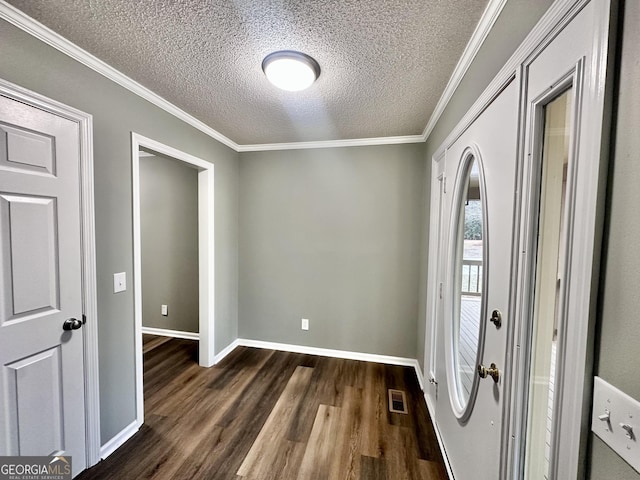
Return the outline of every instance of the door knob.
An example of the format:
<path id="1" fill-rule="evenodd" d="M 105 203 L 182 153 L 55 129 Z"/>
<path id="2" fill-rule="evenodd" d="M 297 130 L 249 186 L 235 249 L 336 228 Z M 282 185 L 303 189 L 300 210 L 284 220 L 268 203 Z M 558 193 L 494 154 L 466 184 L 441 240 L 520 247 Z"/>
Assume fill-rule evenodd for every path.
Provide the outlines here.
<path id="1" fill-rule="evenodd" d="M 76 330 L 82 327 L 82 321 L 75 318 L 70 318 L 66 320 L 65 320 L 63 324 L 63 330 L 68 331 L 72 330 Z"/>
<path id="2" fill-rule="evenodd" d="M 502 317 L 501 312 L 497 309 L 496 309 L 492 311 L 492 314 L 490 320 L 494 324 L 496 328 L 500 328 L 502 323 Z"/>
<path id="3" fill-rule="evenodd" d="M 500 375 L 499 371 L 495 363 L 491 363 L 490 367 L 488 368 L 483 365 L 478 365 L 478 375 L 482 378 L 487 378 L 487 376 L 491 376 L 496 383 L 499 381 Z"/>

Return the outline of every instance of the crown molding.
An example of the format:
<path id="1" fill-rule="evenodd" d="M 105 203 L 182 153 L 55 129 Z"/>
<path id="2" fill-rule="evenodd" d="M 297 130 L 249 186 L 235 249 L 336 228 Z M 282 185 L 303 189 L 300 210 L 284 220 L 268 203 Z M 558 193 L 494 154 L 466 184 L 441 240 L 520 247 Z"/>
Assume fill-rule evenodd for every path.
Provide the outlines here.
<path id="1" fill-rule="evenodd" d="M 422 134 L 416 135 L 336 140 L 262 144 L 250 144 L 240 145 L 116 69 L 6 2 L 0 0 L 0 17 L 29 34 L 146 100 L 237 152 L 330 148 L 415 143 L 425 142 L 456 90 L 503 8 L 507 0 L 490 0 L 459 61 Z"/>
<path id="2" fill-rule="evenodd" d="M 454 94 L 487 37 L 500 14 L 506 4 L 507 0 L 490 0 L 485 10 L 451 76 L 422 134 L 424 142 L 431 133 Z"/>
<path id="3" fill-rule="evenodd" d="M 578 11 L 591 0 L 555 0 L 535 26 L 529 33 L 489 84 L 436 150 L 432 158 L 438 158 L 444 154 L 446 150 L 471 124 L 477 117 L 510 82 L 520 74 L 520 67 L 542 42 L 544 38 L 550 35 L 560 25 L 562 18 L 566 17 L 573 11 Z"/>
<path id="4" fill-rule="evenodd" d="M 373 138 L 349 139 L 321 141 L 298 142 L 284 143 L 260 144 L 239 145 L 238 152 L 285 150 L 306 149 L 332 148 L 379 145 L 419 143 L 425 142 L 422 135 L 409 135 L 407 136 L 375 137 Z"/>
<path id="5" fill-rule="evenodd" d="M 95 71 L 162 109 L 234 150 L 238 152 L 238 144 L 204 123 L 132 79 L 78 46 L 26 14 L 2 0 L 0 4 L 0 17 L 29 34 Z"/>

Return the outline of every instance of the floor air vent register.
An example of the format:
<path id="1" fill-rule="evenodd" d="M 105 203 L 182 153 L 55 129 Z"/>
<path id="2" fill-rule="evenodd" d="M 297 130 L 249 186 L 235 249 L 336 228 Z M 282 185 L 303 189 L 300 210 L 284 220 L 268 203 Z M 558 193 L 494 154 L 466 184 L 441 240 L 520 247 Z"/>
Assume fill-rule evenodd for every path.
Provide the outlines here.
<path id="1" fill-rule="evenodd" d="M 389 401 L 388 403 L 390 412 L 395 413 L 408 414 L 407 408 L 405 392 L 400 390 L 388 389 L 388 393 Z"/>

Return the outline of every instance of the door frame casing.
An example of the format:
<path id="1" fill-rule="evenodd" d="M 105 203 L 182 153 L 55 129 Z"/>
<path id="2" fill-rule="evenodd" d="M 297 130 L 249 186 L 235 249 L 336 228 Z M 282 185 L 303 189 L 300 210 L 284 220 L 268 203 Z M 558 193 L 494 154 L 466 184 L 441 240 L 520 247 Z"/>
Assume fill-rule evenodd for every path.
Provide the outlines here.
<path id="1" fill-rule="evenodd" d="M 98 329 L 95 236 L 94 181 L 93 166 L 93 119 L 91 115 L 0 78 L 0 95 L 27 104 L 78 124 L 80 171 L 81 243 L 82 287 L 82 304 L 86 322 L 82 329 L 83 340 L 85 427 L 85 448 L 87 469 L 100 461 L 100 422 L 98 352 Z"/>
<path id="2" fill-rule="evenodd" d="M 435 389 L 433 396 L 437 396 L 436 370 L 435 352 L 437 348 L 436 339 L 439 328 L 437 320 L 437 309 L 438 303 L 441 299 L 440 282 L 440 271 L 442 262 L 439 256 L 439 250 L 442 239 L 442 196 L 444 192 L 446 179 L 442 167 L 444 163 L 445 155 L 443 151 L 440 156 L 432 160 L 431 169 L 430 194 L 429 235 L 430 241 L 428 247 L 428 258 L 436 261 L 432 268 L 428 269 L 427 286 L 438 286 L 434 288 L 428 288 L 426 297 L 427 312 L 424 345 L 424 355 L 423 359 L 425 380 L 423 384 L 430 389 L 424 391 L 427 403 L 431 403 L 432 409 L 436 410 L 432 399 L 432 388 Z"/>
<path id="3" fill-rule="evenodd" d="M 140 189 L 140 148 L 148 149 L 184 163 L 198 170 L 198 250 L 199 272 L 199 365 L 210 368 L 215 362 L 215 344 L 214 339 L 215 327 L 215 264 L 214 221 L 214 164 L 136 133 L 132 131 L 131 136 L 132 160 L 133 219 L 134 268 L 133 272 L 134 282 L 134 317 L 136 388 L 136 422 L 139 428 L 144 421 L 143 374 L 142 334 L 142 293 L 141 230 Z"/>
<path id="4" fill-rule="evenodd" d="M 522 218 L 519 248 L 518 298 L 516 308 L 517 315 L 522 321 L 517 327 L 516 336 L 518 344 L 524 346 L 514 358 L 512 370 L 519 373 L 512 404 L 513 412 L 510 434 L 519 440 L 510 452 L 509 465 L 512 478 L 523 472 L 526 436 L 531 328 L 533 308 L 537 227 L 538 215 L 534 210 L 538 200 L 539 173 L 532 171 L 540 166 L 540 137 L 543 127 L 541 119 L 543 106 L 570 85 L 574 88 L 575 94 L 572 117 L 569 176 L 565 218 L 569 220 L 563 243 L 567 260 L 562 276 L 567 279 L 561 294 L 561 318 L 574 320 L 559 324 L 558 363 L 565 367 L 558 373 L 554 404 L 552 461 L 550 475 L 555 478 L 580 478 L 585 474 L 582 459 L 585 453 L 590 421 L 595 317 L 599 268 L 599 257 L 604 217 L 604 193 L 607 174 L 607 151 L 610 117 L 609 104 L 611 83 L 607 83 L 609 46 L 614 44 L 612 0 L 582 0 L 575 3 L 549 35 L 553 39 L 591 3 L 593 24 L 588 56 L 581 57 L 554 81 L 550 82 L 548 90 L 531 99 L 525 90 L 523 95 L 521 123 L 522 165 L 520 214 Z M 522 64 L 524 90 L 527 70 L 544 50 L 545 46 L 537 50 Z M 528 166 L 524 166 L 526 157 L 532 158 Z M 580 205 L 579 215 L 575 215 L 576 205 Z"/>

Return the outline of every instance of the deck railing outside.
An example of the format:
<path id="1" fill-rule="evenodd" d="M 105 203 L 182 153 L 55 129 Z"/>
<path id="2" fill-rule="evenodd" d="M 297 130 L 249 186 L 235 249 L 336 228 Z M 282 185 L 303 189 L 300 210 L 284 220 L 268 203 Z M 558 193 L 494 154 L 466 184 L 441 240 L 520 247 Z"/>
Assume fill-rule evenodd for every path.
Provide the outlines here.
<path id="1" fill-rule="evenodd" d="M 483 268 L 482 264 L 482 260 L 463 259 L 462 272 L 462 295 L 475 296 L 481 296 L 482 290 L 482 272 Z"/>

